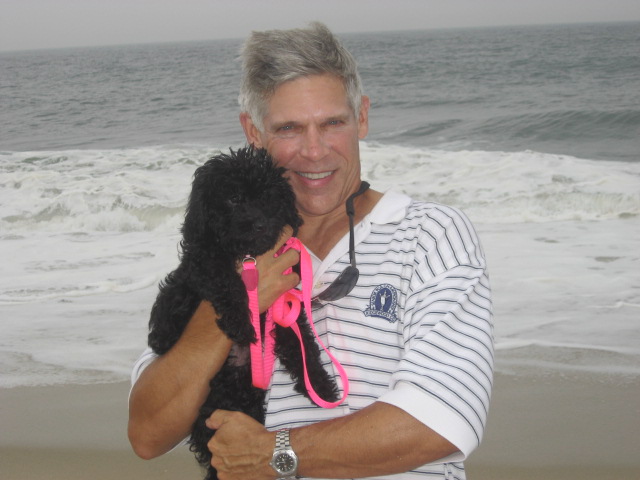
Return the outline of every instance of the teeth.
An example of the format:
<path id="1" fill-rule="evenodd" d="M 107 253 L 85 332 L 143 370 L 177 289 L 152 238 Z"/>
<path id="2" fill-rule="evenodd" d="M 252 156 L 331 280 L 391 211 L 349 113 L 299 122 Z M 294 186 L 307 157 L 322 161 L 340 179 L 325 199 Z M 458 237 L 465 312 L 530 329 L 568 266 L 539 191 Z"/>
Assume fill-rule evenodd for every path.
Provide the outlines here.
<path id="1" fill-rule="evenodd" d="M 296 172 L 300 175 L 306 178 L 314 180 L 322 179 L 327 177 L 331 175 L 333 172 L 329 171 L 329 172 L 316 173 L 304 172 Z"/>

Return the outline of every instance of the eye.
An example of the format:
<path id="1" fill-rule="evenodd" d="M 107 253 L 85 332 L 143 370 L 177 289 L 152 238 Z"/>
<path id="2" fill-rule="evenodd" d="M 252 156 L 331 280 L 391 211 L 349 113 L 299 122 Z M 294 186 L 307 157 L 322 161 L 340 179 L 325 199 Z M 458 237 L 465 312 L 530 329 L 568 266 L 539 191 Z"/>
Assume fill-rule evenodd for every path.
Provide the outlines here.
<path id="1" fill-rule="evenodd" d="M 346 122 L 342 119 L 338 118 L 334 118 L 326 121 L 323 125 L 324 128 L 327 129 L 340 128 L 344 126 Z"/>
<path id="2" fill-rule="evenodd" d="M 285 138 L 293 137 L 298 134 L 302 131 L 302 127 L 295 123 L 288 123 L 278 126 L 275 130 L 275 135 Z"/>
<path id="3" fill-rule="evenodd" d="M 233 207 L 237 206 L 243 202 L 243 199 L 241 195 L 237 194 L 232 194 L 226 199 L 227 204 Z"/>

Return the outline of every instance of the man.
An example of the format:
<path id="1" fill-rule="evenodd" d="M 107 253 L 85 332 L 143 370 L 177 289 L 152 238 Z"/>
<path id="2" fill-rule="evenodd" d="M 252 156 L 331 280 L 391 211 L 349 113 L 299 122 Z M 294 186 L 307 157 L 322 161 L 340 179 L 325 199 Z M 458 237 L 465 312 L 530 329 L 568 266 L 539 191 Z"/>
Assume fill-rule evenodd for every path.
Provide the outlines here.
<path id="1" fill-rule="evenodd" d="M 360 272 L 357 285 L 344 296 L 320 302 L 312 314 L 323 341 L 348 372 L 350 392 L 345 402 L 335 409 L 322 409 L 294 391 L 290 377 L 276 364 L 266 404 L 266 427 L 239 412 L 215 411 L 207 424 L 218 431 L 209 444 L 220 479 L 329 478 L 464 478 L 463 460 L 480 442 L 486 420 L 492 381 L 493 351 L 490 295 L 484 258 L 472 226 L 459 211 L 445 206 L 414 201 L 404 195 L 367 189 L 354 198 L 355 224 L 353 234 L 356 265 Z M 286 167 L 304 224 L 297 235 L 312 253 L 316 296 L 350 264 L 350 226 L 344 203 L 362 187 L 359 142 L 367 136 L 369 100 L 362 92 L 354 60 L 325 26 L 315 23 L 308 29 L 253 33 L 243 48 L 244 77 L 241 89 L 241 123 L 249 143 L 267 149 L 279 165 Z M 230 350 L 230 341 L 217 329 L 214 307 L 203 301 L 173 350 L 158 358 L 147 351 L 136 365 L 130 401 L 129 437 L 137 454 L 148 459 L 166 452 L 189 435 L 190 428 L 207 393 L 209 379 L 217 372 Z M 282 273 L 298 261 L 298 254 L 291 250 L 275 258 L 272 251 L 258 259 L 260 308 L 265 311 L 276 298 L 299 282 L 298 275 Z M 290 231 L 283 233 L 282 243 L 289 237 Z"/>

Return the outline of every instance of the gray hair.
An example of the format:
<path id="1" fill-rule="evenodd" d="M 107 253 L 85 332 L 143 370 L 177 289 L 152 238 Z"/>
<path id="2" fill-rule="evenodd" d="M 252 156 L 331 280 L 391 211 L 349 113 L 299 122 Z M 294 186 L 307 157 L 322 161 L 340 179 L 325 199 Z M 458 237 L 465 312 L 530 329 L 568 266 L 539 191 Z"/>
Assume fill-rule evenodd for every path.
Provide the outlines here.
<path id="1" fill-rule="evenodd" d="M 359 113 L 362 94 L 362 86 L 355 59 L 324 24 L 314 21 L 307 29 L 274 30 L 252 33 L 243 46 L 241 53 L 243 64 L 243 77 L 240 90 L 239 101 L 241 111 L 250 115 L 253 122 L 259 130 L 263 131 L 263 119 L 267 112 L 267 103 L 277 88 L 283 83 L 305 76 L 330 73 L 343 80 L 349 104 L 357 118 Z"/>

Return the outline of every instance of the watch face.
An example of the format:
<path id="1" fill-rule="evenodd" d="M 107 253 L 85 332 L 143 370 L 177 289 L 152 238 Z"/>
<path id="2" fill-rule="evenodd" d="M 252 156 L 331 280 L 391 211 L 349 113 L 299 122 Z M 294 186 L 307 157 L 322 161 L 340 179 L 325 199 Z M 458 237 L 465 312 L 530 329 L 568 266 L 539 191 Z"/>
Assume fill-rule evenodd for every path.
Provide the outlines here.
<path id="1" fill-rule="evenodd" d="M 283 474 L 294 471 L 296 466 L 295 460 L 290 454 L 286 453 L 280 453 L 275 456 L 273 460 L 273 464 L 276 469 Z"/>

